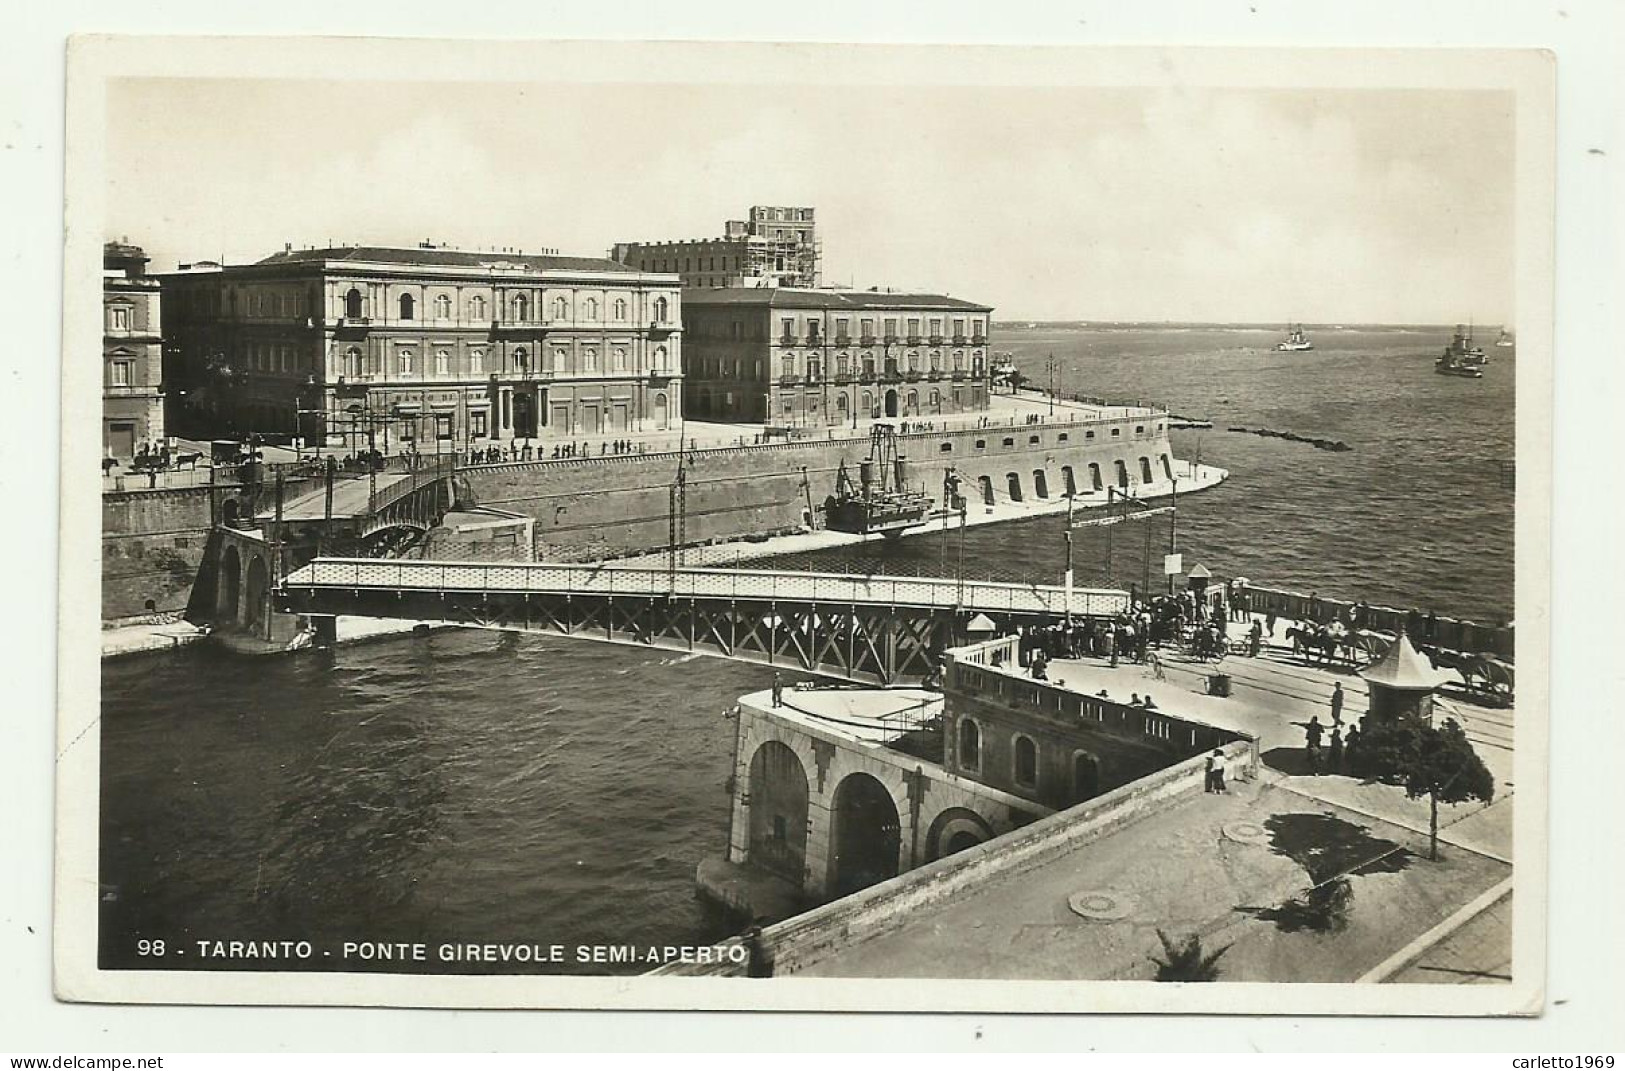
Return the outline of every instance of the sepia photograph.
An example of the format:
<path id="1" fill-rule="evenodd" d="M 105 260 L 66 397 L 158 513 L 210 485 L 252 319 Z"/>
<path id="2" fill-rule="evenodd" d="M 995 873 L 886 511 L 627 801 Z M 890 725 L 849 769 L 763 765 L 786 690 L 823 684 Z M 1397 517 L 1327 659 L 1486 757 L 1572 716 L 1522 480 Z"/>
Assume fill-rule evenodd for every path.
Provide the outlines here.
<path id="1" fill-rule="evenodd" d="M 750 1009 L 1538 1015 L 1545 997 L 1554 69 L 1537 51 L 1224 50 L 86 37 L 69 47 L 56 992 L 70 1001 Z"/>

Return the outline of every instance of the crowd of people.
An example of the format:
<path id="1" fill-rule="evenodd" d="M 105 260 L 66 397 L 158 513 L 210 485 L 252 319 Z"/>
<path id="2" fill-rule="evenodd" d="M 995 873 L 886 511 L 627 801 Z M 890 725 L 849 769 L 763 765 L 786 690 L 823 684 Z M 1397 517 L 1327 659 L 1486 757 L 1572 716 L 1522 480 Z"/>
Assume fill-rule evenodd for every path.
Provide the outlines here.
<path id="1" fill-rule="evenodd" d="M 646 442 L 629 439 L 617 439 L 598 442 L 575 441 L 554 444 L 549 448 L 540 444 L 517 440 L 504 444 L 495 444 L 485 447 L 471 447 L 465 453 L 465 463 L 469 465 L 494 464 L 512 462 L 630 455 L 647 453 L 650 445 Z"/>

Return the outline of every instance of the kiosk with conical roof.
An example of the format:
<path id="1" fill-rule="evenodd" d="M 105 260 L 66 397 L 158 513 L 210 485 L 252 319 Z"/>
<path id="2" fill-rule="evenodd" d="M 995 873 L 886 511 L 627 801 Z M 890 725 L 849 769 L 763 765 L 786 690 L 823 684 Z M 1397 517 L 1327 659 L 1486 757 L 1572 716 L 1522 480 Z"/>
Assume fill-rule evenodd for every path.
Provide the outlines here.
<path id="1" fill-rule="evenodd" d="M 1446 675 L 1437 670 L 1416 649 L 1402 632 L 1379 659 L 1358 673 L 1369 687 L 1369 707 L 1367 717 L 1374 723 L 1392 723 L 1405 717 L 1431 721 L 1434 692 L 1446 681 Z"/>

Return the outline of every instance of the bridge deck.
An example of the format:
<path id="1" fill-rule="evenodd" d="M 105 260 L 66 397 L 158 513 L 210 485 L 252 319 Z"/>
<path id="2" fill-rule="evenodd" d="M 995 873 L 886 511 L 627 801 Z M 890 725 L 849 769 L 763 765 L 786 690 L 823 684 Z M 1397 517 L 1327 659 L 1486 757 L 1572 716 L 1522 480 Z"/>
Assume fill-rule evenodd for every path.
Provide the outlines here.
<path id="1" fill-rule="evenodd" d="M 1070 608 L 1064 586 L 928 578 L 848 575 L 744 569 L 667 569 L 586 564 L 383 561 L 372 559 L 318 559 L 286 577 L 283 587 L 290 592 L 315 592 L 320 590 L 433 591 L 480 593 L 690 598 L 946 609 L 966 611 L 1052 615 L 1110 615 L 1126 610 L 1129 595 L 1121 590 L 1073 588 Z"/>
<path id="2" fill-rule="evenodd" d="M 334 481 L 332 515 L 333 519 L 346 519 L 366 515 L 373 504 L 373 489 L 382 500 L 395 486 L 412 481 L 412 474 L 388 473 L 377 473 L 375 484 L 365 476 L 349 475 Z M 319 486 L 313 490 L 284 502 L 282 516 L 285 521 L 301 521 L 320 520 L 326 517 L 326 486 Z M 273 515 L 273 511 L 262 511 L 260 516 L 265 519 Z"/>

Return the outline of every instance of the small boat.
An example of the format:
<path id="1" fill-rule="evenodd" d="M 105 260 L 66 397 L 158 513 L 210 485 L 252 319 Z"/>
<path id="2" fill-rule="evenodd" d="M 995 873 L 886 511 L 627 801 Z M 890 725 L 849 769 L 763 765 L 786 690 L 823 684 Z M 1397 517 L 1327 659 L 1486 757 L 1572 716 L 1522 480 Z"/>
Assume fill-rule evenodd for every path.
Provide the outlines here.
<path id="1" fill-rule="evenodd" d="M 1515 345 L 1513 338 L 1505 328 L 1502 328 L 1494 345 L 1501 348 L 1509 348 Z"/>
<path id="2" fill-rule="evenodd" d="M 930 515 L 932 500 L 925 492 L 907 488 L 907 461 L 897 451 L 895 428 L 888 424 L 877 424 L 872 427 L 869 459 L 860 463 L 858 480 L 854 482 L 843 460 L 837 469 L 836 493 L 825 500 L 826 525 L 830 530 L 862 535 L 880 533 L 890 538 L 898 536 L 905 530 L 924 524 Z"/>
<path id="3" fill-rule="evenodd" d="M 1288 336 L 1276 345 L 1276 350 L 1283 352 L 1296 352 L 1312 350 L 1314 345 L 1306 336 L 1300 323 L 1288 326 Z"/>

